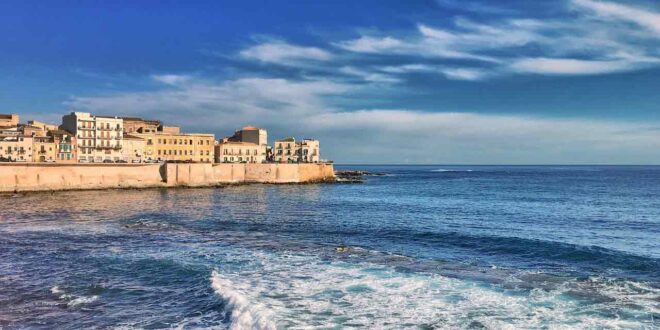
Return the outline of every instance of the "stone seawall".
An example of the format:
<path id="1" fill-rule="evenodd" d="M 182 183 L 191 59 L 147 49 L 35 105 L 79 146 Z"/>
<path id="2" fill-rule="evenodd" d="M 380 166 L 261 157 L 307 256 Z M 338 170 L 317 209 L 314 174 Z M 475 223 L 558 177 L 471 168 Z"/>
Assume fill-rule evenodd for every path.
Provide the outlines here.
<path id="1" fill-rule="evenodd" d="M 303 183 L 329 181 L 334 180 L 334 169 L 332 164 L 166 164 L 84 164 L 0 163 L 0 192 L 85 189 L 136 188 L 190 186 L 211 186 L 242 183 Z"/>

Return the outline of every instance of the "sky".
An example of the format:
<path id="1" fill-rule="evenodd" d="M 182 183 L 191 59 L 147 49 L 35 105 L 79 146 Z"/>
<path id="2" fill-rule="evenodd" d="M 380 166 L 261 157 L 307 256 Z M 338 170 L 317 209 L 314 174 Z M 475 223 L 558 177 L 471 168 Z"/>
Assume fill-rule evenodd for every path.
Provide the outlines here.
<path id="1" fill-rule="evenodd" d="M 657 1 L 583 0 L 532 1 L 518 0 L 483 1 L 471 0 L 250 1 L 60 1 L 0 0 L 0 113 L 19 113 L 23 118 L 59 122 L 62 115 L 72 111 L 85 111 L 101 115 L 139 116 L 181 126 L 187 132 L 213 132 L 218 139 L 247 124 L 268 128 L 270 141 L 289 136 L 320 139 L 322 157 L 340 163 L 381 164 L 660 164 L 660 5 Z"/>

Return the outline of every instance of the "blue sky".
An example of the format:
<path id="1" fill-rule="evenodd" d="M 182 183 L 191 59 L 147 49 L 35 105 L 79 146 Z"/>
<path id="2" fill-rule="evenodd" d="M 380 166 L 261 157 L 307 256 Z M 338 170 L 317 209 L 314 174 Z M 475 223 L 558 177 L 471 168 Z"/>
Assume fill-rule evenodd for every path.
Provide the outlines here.
<path id="1" fill-rule="evenodd" d="M 323 156 L 344 163 L 479 163 L 494 164 L 585 163 L 660 164 L 660 4 L 653 1 L 600 1 L 596 0 L 514 1 L 429 0 L 425 1 L 60 1 L 0 1 L 0 112 L 19 112 L 24 118 L 58 121 L 61 115 L 73 110 L 154 118 L 183 126 L 187 131 L 212 132 L 219 136 L 229 135 L 234 128 L 249 124 L 268 128 L 270 140 L 290 135 L 321 138 Z"/>

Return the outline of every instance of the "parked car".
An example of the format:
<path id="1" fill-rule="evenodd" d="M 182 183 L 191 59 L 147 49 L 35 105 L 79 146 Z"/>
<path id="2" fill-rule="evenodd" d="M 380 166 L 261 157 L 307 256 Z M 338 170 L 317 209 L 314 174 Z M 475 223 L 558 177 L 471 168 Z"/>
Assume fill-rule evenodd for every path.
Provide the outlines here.
<path id="1" fill-rule="evenodd" d="M 125 160 L 117 160 L 116 163 L 129 163 Z"/>
<path id="2" fill-rule="evenodd" d="M 113 163 L 113 161 L 109 159 L 105 159 L 104 161 L 103 159 L 103 163 Z"/>

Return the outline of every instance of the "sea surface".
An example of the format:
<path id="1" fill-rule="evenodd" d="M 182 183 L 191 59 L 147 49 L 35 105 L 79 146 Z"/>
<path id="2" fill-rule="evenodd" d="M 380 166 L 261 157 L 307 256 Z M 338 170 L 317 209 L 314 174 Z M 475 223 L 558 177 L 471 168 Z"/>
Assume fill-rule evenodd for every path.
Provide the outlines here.
<path id="1" fill-rule="evenodd" d="M 362 169 L 386 174 L 368 177 L 365 184 L 245 185 L 221 188 L 84 191 L 0 195 L 0 329 L 40 328 L 45 329 L 115 328 L 324 329 L 462 329 L 656 329 L 660 328 L 660 167 L 552 166 L 437 166 L 336 166 L 340 169 Z"/>

